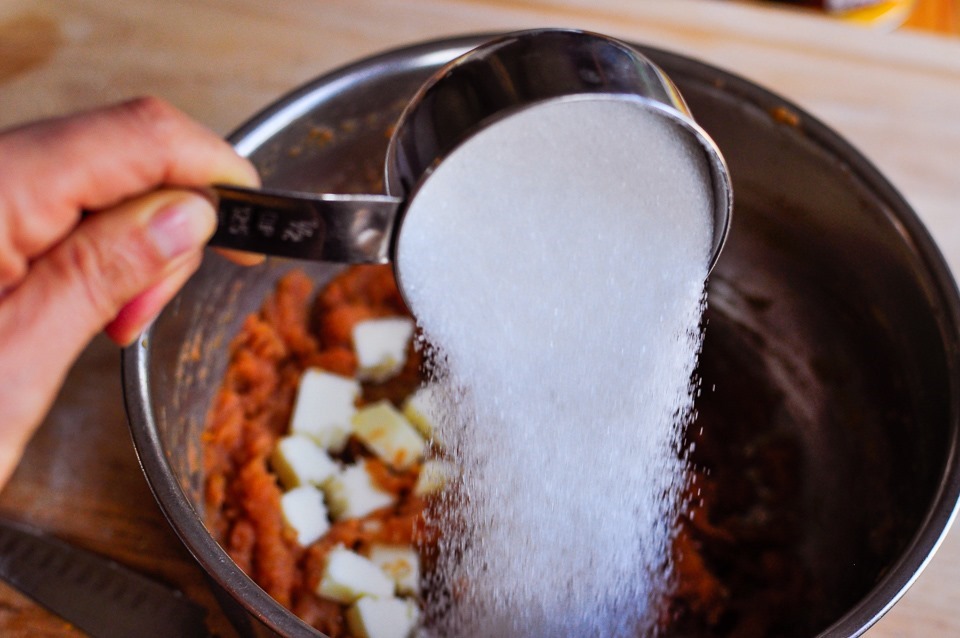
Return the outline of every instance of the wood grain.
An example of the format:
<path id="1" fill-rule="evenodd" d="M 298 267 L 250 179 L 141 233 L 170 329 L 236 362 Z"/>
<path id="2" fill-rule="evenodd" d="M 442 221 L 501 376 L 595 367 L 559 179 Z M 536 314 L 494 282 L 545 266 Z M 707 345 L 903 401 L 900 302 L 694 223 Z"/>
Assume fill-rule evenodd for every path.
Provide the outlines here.
<path id="1" fill-rule="evenodd" d="M 786 96 L 834 127 L 871 158 L 913 204 L 957 273 L 960 263 L 960 40 L 906 32 L 886 34 L 803 13 L 754 4 L 693 0 L 662 2 L 602 0 L 287 0 L 279 4 L 255 0 L 126 0 L 7 0 L 0 4 L 0 127 L 146 93 L 163 96 L 222 134 L 286 91 L 338 65 L 393 46 L 447 35 L 542 26 L 579 26 L 671 49 L 737 72 Z M 199 572 L 162 517 L 141 474 L 127 433 L 120 392 L 118 350 L 99 338 L 84 353 L 8 488 L 0 496 L 0 513 L 24 520 L 185 590 L 193 598 L 209 606 L 216 630 L 231 635 Z M 868 636 L 960 636 L 960 532 L 955 530 L 906 597 Z M 7 636 L 74 636 L 78 633 L 8 588 L 0 587 L 0 634 Z"/>

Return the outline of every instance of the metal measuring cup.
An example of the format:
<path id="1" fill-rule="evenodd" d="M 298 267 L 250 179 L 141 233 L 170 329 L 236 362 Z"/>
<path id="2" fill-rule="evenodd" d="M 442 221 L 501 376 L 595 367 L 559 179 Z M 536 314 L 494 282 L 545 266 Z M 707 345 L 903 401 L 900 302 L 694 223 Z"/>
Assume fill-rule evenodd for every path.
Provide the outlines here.
<path id="1" fill-rule="evenodd" d="M 353 195 L 297 193 L 285 191 L 217 186 L 219 226 L 209 244 L 214 246 L 302 259 L 346 263 L 393 263 L 395 271 L 402 224 L 411 199 L 445 157 L 479 130 L 530 107 L 569 97 L 630 100 L 678 125 L 677 130 L 692 137 L 705 154 L 713 203 L 712 245 L 709 266 L 712 270 L 727 236 L 732 208 L 732 186 L 726 164 L 717 146 L 695 121 L 674 84 L 658 67 L 627 44 L 606 36 L 577 30 L 545 29 L 510 33 L 475 48 L 447 64 L 425 82 L 399 118 L 387 150 L 385 168 L 387 194 Z"/>

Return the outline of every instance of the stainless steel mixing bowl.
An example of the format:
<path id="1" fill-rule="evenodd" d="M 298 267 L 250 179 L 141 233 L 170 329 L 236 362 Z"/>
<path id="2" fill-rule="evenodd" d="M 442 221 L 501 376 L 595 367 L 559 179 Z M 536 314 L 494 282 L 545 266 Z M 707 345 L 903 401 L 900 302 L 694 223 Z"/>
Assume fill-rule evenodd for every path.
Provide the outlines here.
<path id="1" fill-rule="evenodd" d="M 779 97 L 729 73 L 671 53 L 638 46 L 675 81 L 697 119 L 717 143 L 730 164 L 737 199 L 728 244 L 712 275 L 702 366 L 701 421 L 709 428 L 735 427 L 753 437 L 786 437 L 797 449 L 788 467 L 799 487 L 788 530 L 798 538 L 797 551 L 810 575 L 803 590 L 805 613 L 791 620 L 795 635 L 860 635 L 893 605 L 927 563 L 952 520 L 960 489 L 958 454 L 960 299 L 946 264 L 910 207 L 867 160 L 815 119 Z M 262 268 L 242 269 L 211 255 L 190 283 L 123 358 L 124 391 L 135 444 L 149 482 L 169 521 L 208 574 L 227 612 L 245 635 L 311 636 L 317 634 L 273 601 L 237 568 L 203 528 L 200 431 L 225 366 L 227 345 L 246 313 L 256 310 L 281 274 L 302 264 L 273 260 Z M 429 43 L 387 53 L 324 76 L 284 98 L 245 124 L 230 139 L 259 166 L 268 187 L 360 193 L 379 186 L 388 128 L 424 78 L 442 64 L 485 39 L 472 37 Z M 332 274 L 333 266 L 305 265 L 319 284 Z"/>

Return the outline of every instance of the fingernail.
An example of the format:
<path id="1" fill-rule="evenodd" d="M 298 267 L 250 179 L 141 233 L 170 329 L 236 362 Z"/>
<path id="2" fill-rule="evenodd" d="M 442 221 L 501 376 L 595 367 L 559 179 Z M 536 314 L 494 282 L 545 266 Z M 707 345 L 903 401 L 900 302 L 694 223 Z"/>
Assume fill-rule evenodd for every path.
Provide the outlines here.
<path id="1" fill-rule="evenodd" d="M 148 231 L 152 241 L 163 256 L 170 259 L 200 247 L 211 237 L 216 225 L 216 215 L 208 201 L 200 196 L 187 196 L 162 208 L 149 222 Z"/>

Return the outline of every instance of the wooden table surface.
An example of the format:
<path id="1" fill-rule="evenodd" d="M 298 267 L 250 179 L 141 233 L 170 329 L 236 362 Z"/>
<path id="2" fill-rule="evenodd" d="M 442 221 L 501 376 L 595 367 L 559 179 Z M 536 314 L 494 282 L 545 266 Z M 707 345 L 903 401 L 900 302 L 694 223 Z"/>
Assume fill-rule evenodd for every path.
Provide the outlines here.
<path id="1" fill-rule="evenodd" d="M 540 26 L 577 26 L 671 49 L 737 72 L 791 98 L 841 132 L 873 160 L 914 205 L 957 273 L 960 267 L 960 38 L 908 32 L 882 33 L 799 12 L 716 0 L 287 0 L 282 2 L 194 0 L 4 0 L 0 5 L 0 127 L 146 93 L 161 95 L 224 135 L 251 114 L 298 84 L 338 65 L 385 48 L 445 35 Z M 0 513 L 26 521 L 186 590 L 188 595 L 210 606 L 214 628 L 230 636 L 195 565 L 165 523 L 139 470 L 126 427 L 119 382 L 119 353 L 102 337 L 85 351 L 9 486 L 0 495 Z M 899 636 L 960 636 L 960 528 L 947 537 L 936 558 L 903 600 L 868 635 L 872 638 Z M 7 588 L 0 585 L 0 636 L 72 636 L 77 631 Z M 3 369 L 0 378 L 17 372 Z"/>

